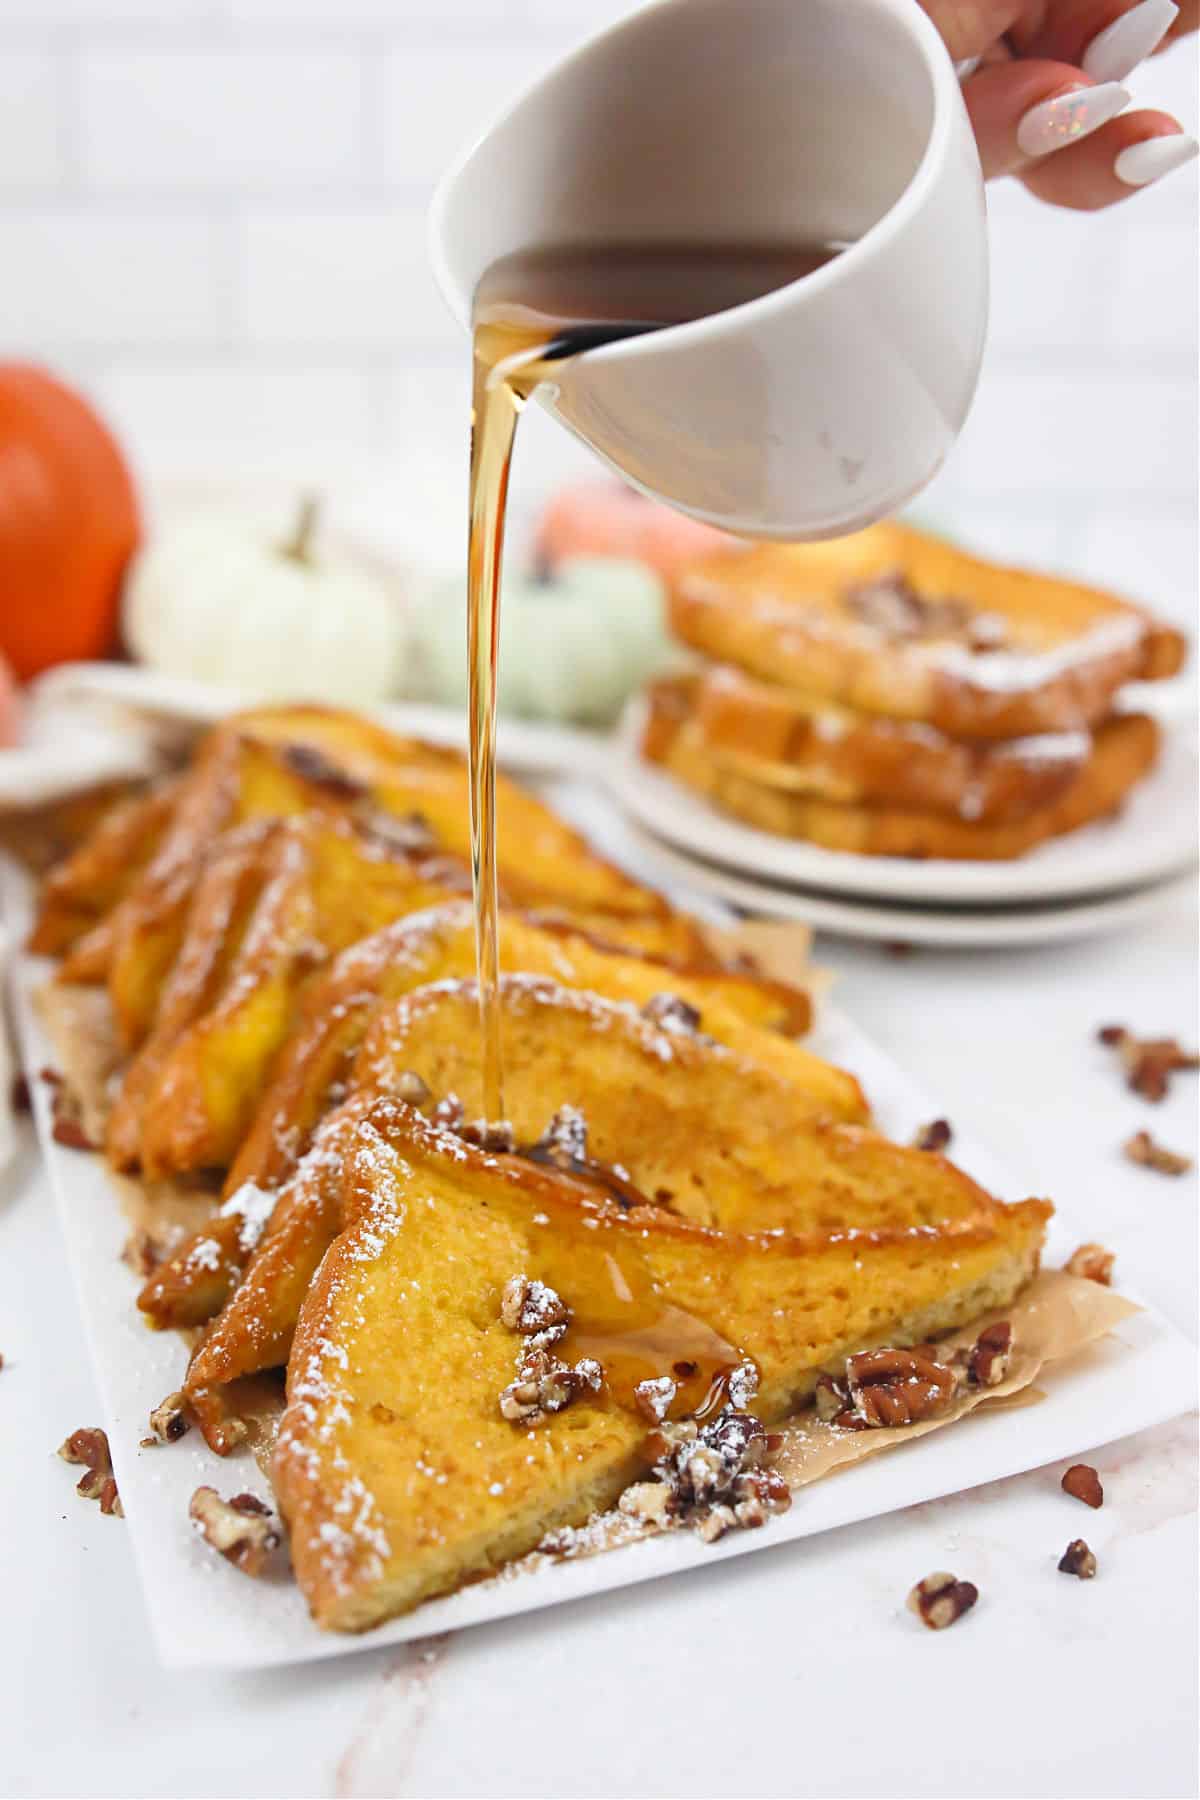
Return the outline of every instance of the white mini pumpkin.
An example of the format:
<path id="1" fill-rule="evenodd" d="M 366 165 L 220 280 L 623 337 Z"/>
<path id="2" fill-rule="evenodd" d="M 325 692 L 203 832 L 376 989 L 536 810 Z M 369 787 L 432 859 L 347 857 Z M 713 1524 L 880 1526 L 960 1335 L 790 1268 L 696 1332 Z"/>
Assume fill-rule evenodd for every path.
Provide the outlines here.
<path id="1" fill-rule="evenodd" d="M 166 526 L 136 555 L 127 579 L 123 602 L 123 629 L 128 648 L 139 661 L 164 674 L 222 684 L 257 697 L 365 705 L 385 699 L 396 691 L 407 635 L 402 607 L 396 594 L 366 566 L 313 546 L 315 504 L 305 501 L 296 530 L 281 543 L 241 515 L 208 511 Z"/>

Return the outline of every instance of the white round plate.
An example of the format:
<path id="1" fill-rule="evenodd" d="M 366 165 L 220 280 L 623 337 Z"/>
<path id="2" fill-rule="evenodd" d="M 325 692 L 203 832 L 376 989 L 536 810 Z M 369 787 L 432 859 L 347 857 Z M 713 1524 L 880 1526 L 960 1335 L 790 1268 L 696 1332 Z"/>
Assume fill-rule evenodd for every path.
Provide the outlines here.
<path id="1" fill-rule="evenodd" d="M 646 858 L 637 865 L 642 879 L 669 885 L 676 896 L 689 891 L 759 916 L 804 923 L 816 930 L 856 939 L 946 948 L 1004 948 L 1061 942 L 1128 927 L 1192 887 L 1191 876 L 1116 895 L 1044 906 L 949 911 L 923 907 L 889 906 L 796 890 L 753 879 L 676 852 L 648 832 L 626 821 L 629 836 Z"/>
<path id="2" fill-rule="evenodd" d="M 131 715 L 134 720 L 165 721 L 205 728 L 234 711 L 264 703 L 260 697 L 225 686 L 161 675 L 136 665 L 97 662 L 61 665 L 40 677 L 33 690 L 36 702 L 59 712 L 76 706 L 103 717 Z M 546 722 L 501 718 L 498 724 L 497 752 L 500 765 L 514 774 L 533 777 L 597 773 L 607 762 L 610 741 L 603 733 Z M 400 701 L 363 710 L 396 732 L 447 747 L 467 749 L 468 725 L 465 709 Z M 49 771 L 64 789 L 80 785 L 79 758 L 58 759 L 71 766 Z M 4 797 L 3 756 L 14 753 L 0 753 L 0 802 Z M 40 749 L 35 754 L 39 766 L 47 760 Z M 91 777 L 85 758 L 81 774 Z"/>
<path id="3" fill-rule="evenodd" d="M 1010 862 L 976 862 L 855 855 L 771 835 L 721 814 L 691 789 L 642 759 L 638 750 L 644 713 L 640 698 L 627 707 L 608 772 L 621 804 L 639 825 L 678 849 L 757 880 L 884 901 L 983 906 L 1074 898 L 1145 886 L 1187 869 L 1196 861 L 1198 840 L 1197 756 L 1180 732 L 1165 732 L 1160 766 L 1134 789 L 1120 816 L 1082 828 Z"/>

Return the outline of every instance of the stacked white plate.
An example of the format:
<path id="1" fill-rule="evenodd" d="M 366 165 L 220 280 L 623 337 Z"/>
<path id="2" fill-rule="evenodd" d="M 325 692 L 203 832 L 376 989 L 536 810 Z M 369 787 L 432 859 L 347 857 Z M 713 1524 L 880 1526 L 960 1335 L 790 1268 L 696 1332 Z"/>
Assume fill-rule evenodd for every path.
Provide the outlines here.
<path id="1" fill-rule="evenodd" d="M 642 758 L 638 748 L 644 714 L 641 701 L 633 701 L 625 715 L 609 768 L 613 790 L 644 849 L 675 882 L 762 916 L 805 921 L 815 927 L 855 937 L 950 946 L 1003 946 L 1063 940 L 1126 926 L 1159 907 L 1193 881 L 1198 849 L 1198 783 L 1195 744 L 1180 726 L 1165 726 L 1163 755 L 1154 773 L 1134 790 L 1121 813 L 1002 863 L 854 855 L 768 834 L 717 811 L 697 793 Z"/>

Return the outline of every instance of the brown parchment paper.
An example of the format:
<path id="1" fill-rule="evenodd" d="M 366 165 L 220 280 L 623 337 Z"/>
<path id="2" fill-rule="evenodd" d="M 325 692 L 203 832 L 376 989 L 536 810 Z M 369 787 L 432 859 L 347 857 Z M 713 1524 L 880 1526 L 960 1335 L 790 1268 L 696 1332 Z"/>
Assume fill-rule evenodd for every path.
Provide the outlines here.
<path id="1" fill-rule="evenodd" d="M 1012 1304 L 939 1341 L 939 1348 L 950 1349 L 972 1345 L 985 1325 L 1001 1318 L 1011 1322 L 1013 1330 L 1012 1358 L 1007 1379 L 989 1389 L 966 1390 L 953 1408 L 936 1418 L 901 1427 L 848 1430 L 819 1421 L 813 1409 L 782 1428 L 783 1443 L 775 1465 L 791 1488 L 802 1487 L 850 1464 L 948 1426 L 977 1409 L 1000 1403 L 1029 1389 L 1045 1365 L 1066 1358 L 1109 1332 L 1116 1324 L 1141 1310 L 1134 1302 L 1098 1283 L 1057 1270 L 1040 1272 Z"/>

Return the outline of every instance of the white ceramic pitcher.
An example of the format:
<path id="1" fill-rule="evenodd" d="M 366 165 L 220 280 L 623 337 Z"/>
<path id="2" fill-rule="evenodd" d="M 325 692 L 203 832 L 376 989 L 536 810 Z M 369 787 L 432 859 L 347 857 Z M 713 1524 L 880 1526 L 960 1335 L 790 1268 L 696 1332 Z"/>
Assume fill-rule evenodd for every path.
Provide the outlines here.
<path id="1" fill-rule="evenodd" d="M 558 418 L 641 490 L 703 520 L 746 535 L 806 538 L 850 532 L 895 509 L 932 478 L 963 424 L 976 384 L 987 314 L 986 223 L 981 170 L 952 61 L 917 0 L 657 0 L 581 47 L 512 104 L 445 176 L 433 200 L 430 235 L 436 276 L 456 316 L 469 325 L 473 289 L 494 259 L 526 248 L 605 243 L 848 243 L 843 254 L 802 280 L 731 310 L 568 358 L 538 396 Z"/>

